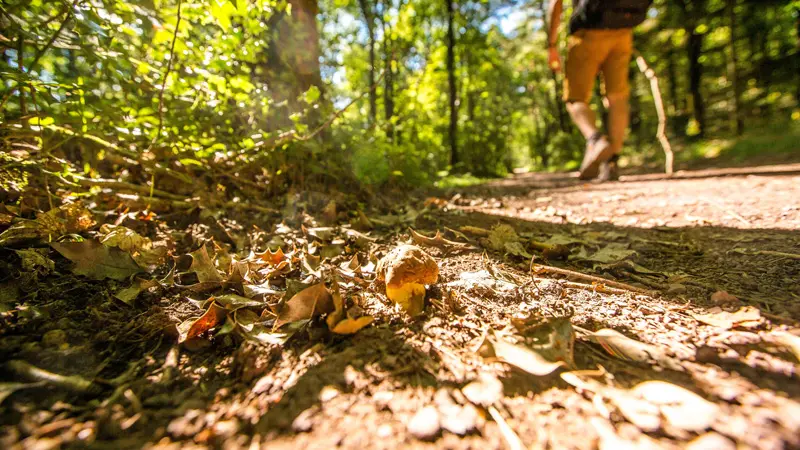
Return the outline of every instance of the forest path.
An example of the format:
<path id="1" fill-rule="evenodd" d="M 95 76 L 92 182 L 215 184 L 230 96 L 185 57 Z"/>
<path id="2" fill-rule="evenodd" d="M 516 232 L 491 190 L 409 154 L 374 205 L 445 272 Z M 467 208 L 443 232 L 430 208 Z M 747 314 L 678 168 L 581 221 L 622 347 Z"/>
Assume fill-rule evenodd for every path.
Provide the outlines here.
<path id="1" fill-rule="evenodd" d="M 424 248 L 439 265 L 439 280 L 428 288 L 426 311 L 413 318 L 391 305 L 380 282 L 339 282 L 346 298 L 375 321 L 353 335 L 333 335 L 320 317 L 283 344 L 242 342 L 217 330 L 180 346 L 175 343 L 175 324 L 200 316 L 199 294 L 167 289 L 126 307 L 109 298 L 113 286 L 61 273 L 41 279 L 30 305 L 48 313 L 46 327 L 21 325 L 7 328 L 0 355 L 30 361 L 56 372 L 120 381 L 120 387 L 81 397 L 59 389 L 28 389 L 6 400 L 14 413 L 0 421 L 0 444 L 5 448 L 219 448 L 223 449 L 296 448 L 448 448 L 452 449 L 627 448 L 800 448 L 800 196 L 800 165 L 684 173 L 669 180 L 660 175 L 634 176 L 606 184 L 579 183 L 574 174 L 529 174 L 466 189 L 448 199 L 427 199 L 428 208 L 405 204 L 389 217 L 401 221 L 369 232 L 376 242 L 364 248 L 347 246 L 332 262 L 349 266 L 352 255 L 382 254 L 409 240 L 408 225 L 429 236 L 440 230 L 450 241 L 470 241 L 470 247 L 443 242 Z M 305 249 L 307 231 L 284 227 L 284 238 Z M 68 336 L 69 345 L 41 336 Z M 274 234 L 258 232 L 262 243 Z M 558 250 L 545 256 L 543 246 Z"/>

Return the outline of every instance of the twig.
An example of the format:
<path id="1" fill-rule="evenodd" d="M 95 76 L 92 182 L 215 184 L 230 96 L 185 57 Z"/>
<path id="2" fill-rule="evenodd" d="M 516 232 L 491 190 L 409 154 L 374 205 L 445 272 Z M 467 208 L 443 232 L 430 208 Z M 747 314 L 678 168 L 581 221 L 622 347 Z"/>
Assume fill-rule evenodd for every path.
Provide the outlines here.
<path id="1" fill-rule="evenodd" d="M 737 219 L 738 220 L 748 226 L 753 225 L 749 221 L 737 213 L 717 202 L 709 199 L 705 199 L 706 202 Z"/>
<path id="2" fill-rule="evenodd" d="M 47 125 L 46 129 L 73 137 L 79 137 L 90 140 L 104 147 L 122 155 L 134 159 L 138 159 L 139 155 L 135 152 L 122 148 L 97 136 L 84 133 L 80 133 L 67 128 L 62 127 L 55 125 Z"/>
<path id="3" fill-rule="evenodd" d="M 38 63 L 41 58 L 53 44 L 58 38 L 65 27 L 69 21 L 73 13 L 74 8 L 78 5 L 79 0 L 74 0 L 67 10 L 66 15 L 64 19 L 57 30 L 50 38 L 43 48 L 39 50 L 31 63 L 28 68 L 28 73 L 32 72 L 35 67 Z"/>
<path id="4" fill-rule="evenodd" d="M 586 280 L 625 290 L 652 296 L 656 296 L 655 292 L 633 286 L 625 283 L 609 280 L 601 277 L 585 274 L 571 270 L 538 264 L 534 264 L 532 270 L 536 273 L 540 273 L 545 272 L 554 273 Z"/>
<path id="5" fill-rule="evenodd" d="M 623 289 L 619 289 L 597 284 L 593 285 L 561 280 L 564 282 L 563 286 L 567 288 L 586 290 L 594 292 L 606 293 L 607 294 L 622 295 L 630 293 L 630 290 Z M 553 281 L 552 279 L 540 277 L 533 277 L 533 280 L 538 281 Z"/>
<path id="6" fill-rule="evenodd" d="M 163 77 L 162 83 L 159 95 L 159 105 L 158 110 L 159 118 L 157 131 L 151 143 L 151 147 L 156 143 L 160 136 L 163 126 L 163 102 L 166 83 L 171 70 L 174 58 L 174 51 L 181 21 L 181 16 L 182 0 L 179 0 L 177 10 L 177 19 L 170 49 L 168 65 Z"/>
<path id="7" fill-rule="evenodd" d="M 184 201 L 187 197 L 156 189 L 152 189 L 145 186 L 115 180 L 103 179 L 93 179 L 72 175 L 81 186 L 86 187 L 97 187 L 124 190 L 146 195 L 150 195 L 152 190 L 153 195 L 167 199 Z"/>
<path id="8" fill-rule="evenodd" d="M 500 431 L 507 443 L 510 450 L 524 450 L 525 447 L 520 439 L 517 435 L 494 406 L 489 406 L 487 409 L 492 418 L 498 426 Z"/>
<path id="9" fill-rule="evenodd" d="M 656 135 L 660 142 L 666 156 L 665 171 L 668 176 L 673 175 L 674 154 L 669 141 L 666 135 L 667 118 L 659 86 L 658 79 L 655 73 L 648 65 L 645 59 L 639 53 L 635 59 L 640 70 L 649 81 L 655 105 L 658 118 L 658 129 Z"/>

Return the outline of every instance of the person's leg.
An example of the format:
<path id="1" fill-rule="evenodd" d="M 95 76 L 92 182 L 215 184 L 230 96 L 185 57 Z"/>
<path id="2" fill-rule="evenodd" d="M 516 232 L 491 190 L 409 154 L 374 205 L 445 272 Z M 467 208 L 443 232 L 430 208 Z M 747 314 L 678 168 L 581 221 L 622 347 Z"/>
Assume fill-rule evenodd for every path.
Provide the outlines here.
<path id="1" fill-rule="evenodd" d="M 601 67 L 606 86 L 609 122 L 609 136 L 613 154 L 619 154 L 622 150 L 629 122 L 630 113 L 629 102 L 630 89 L 629 84 L 629 69 L 632 50 L 632 32 L 628 30 L 620 30 L 618 35 L 614 39 L 614 45 Z"/>
<path id="2" fill-rule="evenodd" d="M 603 57 L 597 56 L 601 52 L 599 47 L 602 42 L 596 38 L 596 34 L 582 29 L 569 37 L 568 52 L 566 60 L 564 90 L 564 100 L 566 104 L 566 108 L 575 124 L 586 139 L 590 138 L 598 131 L 596 123 L 596 115 L 588 104 Z"/>
<path id="3" fill-rule="evenodd" d="M 609 140 L 597 129 L 596 115 L 589 105 L 592 89 L 601 64 L 606 58 L 611 47 L 604 31 L 596 30 L 587 31 L 583 30 L 570 37 L 569 48 L 566 65 L 564 97 L 567 104 L 567 109 L 573 121 L 587 140 L 586 149 L 579 173 L 579 179 L 588 180 L 598 176 L 600 164 L 611 156 Z"/>
<path id="4" fill-rule="evenodd" d="M 578 128 L 584 137 L 588 140 L 598 132 L 598 129 L 596 125 L 596 115 L 587 102 L 581 101 L 567 101 L 566 108 L 574 123 Z"/>

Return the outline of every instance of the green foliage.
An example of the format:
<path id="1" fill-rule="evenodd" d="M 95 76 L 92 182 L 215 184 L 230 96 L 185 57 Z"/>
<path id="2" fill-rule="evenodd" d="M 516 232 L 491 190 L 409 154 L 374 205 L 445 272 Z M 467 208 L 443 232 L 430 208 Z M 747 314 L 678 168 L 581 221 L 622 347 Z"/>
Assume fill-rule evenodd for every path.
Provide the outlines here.
<path id="1" fill-rule="evenodd" d="M 0 60 L 3 135 L 31 135 L 37 147 L 92 173 L 114 155 L 136 160 L 147 167 L 180 171 L 189 182 L 210 167 L 246 167 L 243 173 L 279 192 L 296 180 L 353 178 L 370 185 L 389 183 L 423 185 L 437 180 L 439 172 L 502 176 L 521 163 L 542 171 L 576 166 L 583 152 L 583 139 L 570 122 L 560 97 L 563 79 L 548 70 L 543 23 L 546 1 L 524 3 L 496 0 L 457 1 L 454 15 L 456 99 L 449 98 L 445 4 L 437 0 L 382 1 L 368 0 L 296 0 L 291 8 L 285 0 L 203 0 L 191 3 L 180 0 L 47 2 L 40 0 L 12 0 L 2 4 L 3 56 Z M 659 76 L 673 137 L 727 137 L 736 130 L 736 111 L 746 129 L 754 123 L 750 118 L 800 117 L 798 110 L 797 1 L 657 0 L 651 18 L 637 31 L 636 46 Z M 647 79 L 632 73 L 632 128 L 626 152 L 648 157 L 651 152 L 657 120 Z M 456 141 L 460 156 L 458 167 L 450 167 L 449 106 L 453 99 L 457 106 Z M 700 40 L 701 51 L 694 65 L 689 50 L 690 39 Z M 692 67 L 700 71 L 699 84 L 690 79 Z M 152 178 L 146 173 L 136 173 L 140 182 Z M 504 20 L 513 12 L 514 27 Z"/>

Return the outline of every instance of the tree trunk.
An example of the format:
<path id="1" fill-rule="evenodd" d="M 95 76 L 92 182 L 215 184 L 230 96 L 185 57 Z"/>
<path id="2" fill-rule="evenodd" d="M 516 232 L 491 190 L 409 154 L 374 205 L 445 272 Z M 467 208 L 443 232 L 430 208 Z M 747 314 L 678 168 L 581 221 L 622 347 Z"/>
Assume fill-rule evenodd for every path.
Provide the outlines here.
<path id="1" fill-rule="evenodd" d="M 678 82 L 675 57 L 674 51 L 671 49 L 667 54 L 667 71 L 669 79 L 669 89 L 670 99 L 672 106 L 672 115 L 676 115 L 683 110 L 678 93 Z"/>
<path id="2" fill-rule="evenodd" d="M 387 135 L 391 141 L 394 136 L 394 125 L 392 122 L 394 115 L 394 83 L 392 66 L 393 58 L 393 50 L 391 40 L 389 36 L 391 32 L 384 20 L 382 20 L 383 36 L 384 64 L 384 114 L 387 125 Z"/>
<path id="3" fill-rule="evenodd" d="M 374 15 L 372 9 L 367 0 L 359 0 L 360 7 L 364 16 L 368 34 L 369 66 L 368 78 L 369 92 L 369 126 L 375 125 L 377 113 L 377 92 L 374 88 L 375 80 L 375 44 Z"/>
<path id="4" fill-rule="evenodd" d="M 553 91 L 554 101 L 554 105 L 559 123 L 559 127 L 562 132 L 567 133 L 569 132 L 569 125 L 566 119 L 565 109 L 563 105 L 562 96 L 562 86 L 558 79 L 557 74 L 553 71 L 549 71 L 554 82 L 555 88 Z"/>
<path id="5" fill-rule="evenodd" d="M 447 16 L 447 47 L 446 64 L 448 76 L 449 92 L 449 103 L 450 117 L 449 128 L 450 162 L 451 166 L 456 166 L 460 161 L 457 144 L 457 119 L 457 96 L 455 66 L 455 45 L 454 20 L 455 13 L 454 9 L 453 0 L 445 0 Z"/>
<path id="6" fill-rule="evenodd" d="M 693 102 L 693 109 L 694 117 L 698 124 L 699 131 L 699 135 L 703 136 L 706 130 L 705 113 L 705 105 L 701 90 L 703 68 L 700 62 L 700 58 L 702 53 L 703 40 L 704 36 L 696 32 L 696 27 L 692 27 L 688 32 L 689 36 L 687 46 L 689 65 L 689 86 Z"/>
<path id="7" fill-rule="evenodd" d="M 733 114 L 733 124 L 737 136 L 743 135 L 744 127 L 744 123 L 742 118 L 741 103 L 741 92 L 740 83 L 738 77 L 738 55 L 736 45 L 736 39 L 737 23 L 735 10 L 736 0 L 728 0 L 727 8 L 728 10 L 730 33 L 730 58 L 728 66 L 729 76 L 732 89 L 733 105 L 734 109 Z"/>

